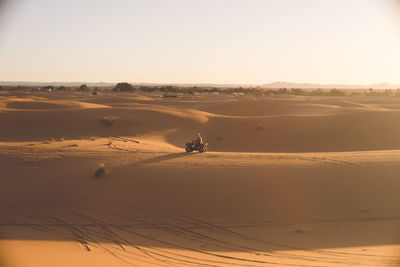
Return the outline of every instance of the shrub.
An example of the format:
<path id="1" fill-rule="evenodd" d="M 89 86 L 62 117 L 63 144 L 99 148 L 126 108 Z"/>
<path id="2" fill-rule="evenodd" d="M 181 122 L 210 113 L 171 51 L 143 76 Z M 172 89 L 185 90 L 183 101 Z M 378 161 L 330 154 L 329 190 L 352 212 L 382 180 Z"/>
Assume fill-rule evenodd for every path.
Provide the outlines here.
<path id="1" fill-rule="evenodd" d="M 49 85 L 51 86 L 44 86 L 43 89 L 49 89 L 54 90 L 55 88 L 56 87 Z"/>
<path id="2" fill-rule="evenodd" d="M 351 96 L 361 96 L 362 95 L 361 92 L 355 91 L 351 93 Z"/>
<path id="3" fill-rule="evenodd" d="M 135 91 L 135 88 L 130 84 L 126 82 L 121 82 L 123 83 L 118 83 L 116 86 L 113 90 L 113 91 L 118 92 L 131 92 Z"/>
<path id="4" fill-rule="evenodd" d="M 89 90 L 89 88 L 86 84 L 82 84 L 78 89 L 77 87 L 77 91 L 82 91 L 80 92 L 87 91 Z"/>
<path id="5" fill-rule="evenodd" d="M 141 86 L 139 89 L 144 92 L 153 92 L 157 90 L 159 88 L 152 86 Z"/>
<path id="6" fill-rule="evenodd" d="M 118 117 L 114 116 L 107 116 L 103 117 L 100 121 L 106 126 L 109 127 L 115 124 L 119 119 Z"/>
<path id="7" fill-rule="evenodd" d="M 386 90 L 381 94 L 384 96 L 392 96 L 394 94 L 392 90 L 388 89 Z"/>
<path id="8" fill-rule="evenodd" d="M 288 94 L 288 90 L 285 88 L 281 88 L 275 93 L 280 94 Z"/>
<path id="9" fill-rule="evenodd" d="M 311 95 L 316 96 L 324 96 L 325 94 L 324 90 L 323 90 L 319 88 L 320 89 L 313 90 L 311 93 Z"/>
<path id="10" fill-rule="evenodd" d="M 293 88 L 290 90 L 290 94 L 295 95 L 304 95 L 304 93 L 302 89 L 297 88 Z"/>
<path id="11" fill-rule="evenodd" d="M 104 163 L 100 163 L 102 164 L 99 164 L 97 169 L 96 170 L 94 174 L 95 177 L 99 177 L 105 174 L 106 172 Z"/>
<path id="12" fill-rule="evenodd" d="M 336 89 L 332 89 L 329 91 L 329 95 L 332 96 L 344 96 L 346 93 L 343 91 L 341 91 Z"/>

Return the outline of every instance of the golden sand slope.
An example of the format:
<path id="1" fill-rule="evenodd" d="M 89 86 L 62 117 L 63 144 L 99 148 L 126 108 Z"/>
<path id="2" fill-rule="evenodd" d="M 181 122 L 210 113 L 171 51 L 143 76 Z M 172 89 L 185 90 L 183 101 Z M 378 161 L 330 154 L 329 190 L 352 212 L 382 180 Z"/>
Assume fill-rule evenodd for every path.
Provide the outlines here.
<path id="1" fill-rule="evenodd" d="M 0 144 L 0 264 L 8 266 L 271 266 L 399 266 L 399 196 L 400 144 L 396 138 L 400 129 L 396 122 L 400 103 L 398 99 L 273 97 L 254 98 L 212 97 L 184 97 L 176 99 L 162 99 L 152 95 L 100 95 L 96 97 L 81 95 L 55 95 L 48 99 L 19 95 L 20 108 L 12 108 L 5 104 L 16 100 L 11 96 L 2 97 Z M 186 154 L 182 147 L 199 130 L 210 143 L 211 152 Z M 119 121 L 110 128 L 102 124 L 100 118 L 111 115 L 119 117 Z M 82 103 L 65 108 L 54 108 L 31 103 Z M 99 163 L 105 163 L 106 174 L 97 178 L 93 175 Z M 42 107 L 33 111 L 35 104 Z"/>

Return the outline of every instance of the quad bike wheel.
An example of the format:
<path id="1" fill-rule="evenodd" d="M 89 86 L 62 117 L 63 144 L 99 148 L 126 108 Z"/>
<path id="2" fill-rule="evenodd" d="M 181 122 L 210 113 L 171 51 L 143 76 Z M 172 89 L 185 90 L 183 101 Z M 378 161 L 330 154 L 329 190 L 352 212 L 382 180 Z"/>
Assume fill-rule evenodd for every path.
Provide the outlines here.
<path id="1" fill-rule="evenodd" d="M 186 147 L 186 151 L 187 153 L 192 152 L 192 149 L 190 147 Z"/>

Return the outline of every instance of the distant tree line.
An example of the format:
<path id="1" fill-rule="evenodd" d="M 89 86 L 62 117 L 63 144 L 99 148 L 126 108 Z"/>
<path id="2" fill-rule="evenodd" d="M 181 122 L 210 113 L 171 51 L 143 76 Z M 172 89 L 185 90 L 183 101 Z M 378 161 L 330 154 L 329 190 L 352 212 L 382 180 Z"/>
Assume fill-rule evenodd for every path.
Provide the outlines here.
<path id="1" fill-rule="evenodd" d="M 178 86 L 167 85 L 155 86 L 148 85 L 134 86 L 126 82 L 118 83 L 113 90 L 115 92 L 133 92 L 137 91 L 150 93 L 154 92 L 182 94 L 203 94 L 207 93 L 230 94 L 240 94 L 261 96 L 262 95 L 283 95 L 281 94 L 290 95 L 315 96 L 344 96 L 348 95 L 353 96 L 400 96 L 400 89 L 392 90 L 393 89 L 381 90 L 375 90 L 371 89 L 365 90 L 354 90 L 324 89 L 320 89 L 306 90 L 298 88 L 265 89 L 258 87 L 236 87 L 228 88 L 218 87 Z"/>
<path id="2" fill-rule="evenodd" d="M 361 90 L 317 89 L 312 89 L 288 88 L 266 89 L 259 87 L 216 87 L 194 86 L 155 85 L 137 85 L 135 86 L 127 82 L 121 82 L 112 87 L 104 88 L 90 87 L 85 84 L 73 87 L 60 86 L 56 87 L 51 85 L 40 88 L 33 86 L 0 86 L 0 91 L 9 90 L 19 90 L 42 91 L 48 92 L 55 91 L 66 91 L 89 92 L 94 92 L 111 90 L 114 92 L 143 92 L 147 93 L 158 92 L 165 94 L 210 94 L 212 93 L 226 95 L 253 95 L 257 96 L 268 95 L 287 95 L 310 96 L 393 96 L 400 97 L 400 89 L 375 90 L 371 88 L 367 90 L 359 89 Z"/>

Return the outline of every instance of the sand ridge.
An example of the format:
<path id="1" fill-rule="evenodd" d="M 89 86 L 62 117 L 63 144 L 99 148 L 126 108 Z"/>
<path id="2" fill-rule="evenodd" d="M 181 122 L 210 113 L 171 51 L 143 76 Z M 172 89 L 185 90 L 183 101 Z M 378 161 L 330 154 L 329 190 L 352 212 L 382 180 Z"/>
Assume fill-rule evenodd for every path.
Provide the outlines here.
<path id="1" fill-rule="evenodd" d="M 97 104 L 87 103 L 75 101 L 57 100 L 51 100 L 44 98 L 39 98 L 15 98 L 3 100 L 2 106 L 4 106 L 9 109 L 35 110 L 42 110 L 65 109 L 77 109 L 98 108 L 108 108 L 109 106 Z"/>

